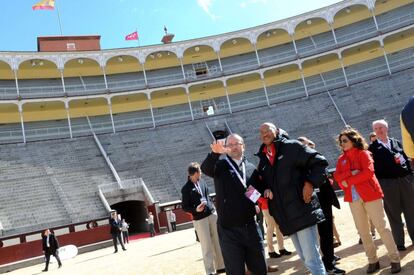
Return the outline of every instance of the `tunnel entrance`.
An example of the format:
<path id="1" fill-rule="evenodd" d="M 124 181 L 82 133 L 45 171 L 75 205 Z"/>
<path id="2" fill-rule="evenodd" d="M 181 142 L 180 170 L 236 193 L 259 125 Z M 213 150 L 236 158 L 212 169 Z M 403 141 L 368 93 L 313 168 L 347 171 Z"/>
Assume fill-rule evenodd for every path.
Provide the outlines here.
<path id="1" fill-rule="evenodd" d="M 111 209 L 116 210 L 120 215 L 121 213 L 121 218 L 126 220 L 129 225 L 129 232 L 130 234 L 146 232 L 148 231 L 147 226 L 146 220 L 147 216 L 147 209 L 145 204 L 143 201 L 139 201 L 133 200 L 135 201 L 126 201 L 118 203 L 111 205 Z"/>

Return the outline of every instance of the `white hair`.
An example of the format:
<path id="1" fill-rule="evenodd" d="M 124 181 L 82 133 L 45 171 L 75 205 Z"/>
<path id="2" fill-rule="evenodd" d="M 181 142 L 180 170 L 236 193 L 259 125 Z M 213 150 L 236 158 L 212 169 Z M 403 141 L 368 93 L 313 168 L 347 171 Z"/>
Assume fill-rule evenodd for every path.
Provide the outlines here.
<path id="1" fill-rule="evenodd" d="M 387 128 L 388 128 L 388 124 L 386 120 L 382 119 L 378 120 L 376 120 L 372 122 L 372 126 L 374 126 L 376 124 L 380 124 L 386 127 Z"/>

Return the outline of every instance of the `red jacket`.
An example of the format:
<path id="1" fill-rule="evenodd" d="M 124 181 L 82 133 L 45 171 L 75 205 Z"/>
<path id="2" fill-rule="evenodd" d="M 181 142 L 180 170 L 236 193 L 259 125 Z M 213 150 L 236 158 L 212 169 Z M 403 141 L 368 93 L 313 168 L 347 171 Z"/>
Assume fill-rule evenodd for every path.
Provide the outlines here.
<path id="1" fill-rule="evenodd" d="M 335 180 L 344 191 L 344 201 L 348 202 L 352 202 L 352 196 L 351 187 L 354 186 L 361 199 L 365 202 L 367 202 L 379 199 L 383 197 L 383 192 L 375 175 L 373 161 L 370 151 L 353 148 L 347 151 L 339 157 L 334 175 Z M 358 170 L 360 171 L 357 175 L 352 175 L 351 170 Z M 348 187 L 342 186 L 342 181 L 346 181 Z"/>

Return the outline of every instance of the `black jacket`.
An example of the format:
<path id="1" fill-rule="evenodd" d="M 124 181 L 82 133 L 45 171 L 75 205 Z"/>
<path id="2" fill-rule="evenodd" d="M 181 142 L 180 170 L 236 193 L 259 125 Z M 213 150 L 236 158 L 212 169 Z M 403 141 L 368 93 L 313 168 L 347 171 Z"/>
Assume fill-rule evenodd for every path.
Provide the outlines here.
<path id="1" fill-rule="evenodd" d="M 49 247 L 47 247 L 47 236 L 45 235 L 42 236 L 42 243 L 43 251 L 52 253 L 53 255 L 59 247 L 59 244 L 57 238 L 53 235 L 55 234 L 50 233 L 49 236 Z"/>
<path id="2" fill-rule="evenodd" d="M 265 186 L 269 186 L 273 193 L 273 199 L 269 201 L 269 212 L 275 219 L 280 228 L 281 232 L 285 235 L 290 235 L 324 220 L 324 216 L 315 192 L 310 203 L 306 204 L 303 199 L 303 189 L 305 181 L 309 181 L 314 187 L 318 187 L 323 183 L 326 178 L 326 167 L 329 165 L 324 157 L 314 150 L 308 147 L 304 146 L 296 140 L 288 140 L 282 137 L 278 137 L 274 142 L 276 153 L 273 167 L 263 152 L 264 143 L 257 154 L 259 158 L 258 172 Z"/>
<path id="3" fill-rule="evenodd" d="M 220 154 L 210 153 L 201 165 L 202 172 L 208 176 L 214 178 L 216 197 L 215 197 L 218 216 L 218 223 L 224 227 L 232 227 L 241 226 L 255 221 L 254 216 L 256 215 L 255 204 L 246 197 L 245 194 L 246 190 L 226 160 L 219 160 Z M 247 186 L 252 185 L 258 189 L 255 183 L 251 181 L 249 176 L 254 170 L 254 166 L 250 163 L 246 162 L 246 170 Z M 233 167 L 238 167 L 234 162 L 233 163 Z"/>
<path id="4" fill-rule="evenodd" d="M 373 156 L 374 164 L 375 174 L 378 179 L 391 178 L 397 178 L 404 177 L 412 173 L 411 167 L 408 156 L 403 151 L 401 143 L 397 140 L 393 138 L 389 138 L 391 145 L 391 152 L 389 150 L 376 140 L 369 147 L 369 151 L 371 151 Z M 394 155 L 399 152 L 407 162 L 404 165 L 398 164 L 395 161 Z"/>
<path id="5" fill-rule="evenodd" d="M 214 207 L 210 197 L 209 196 L 209 192 L 208 188 L 204 182 L 199 182 L 199 185 L 202 192 L 207 201 L 207 204 L 203 212 L 197 212 L 196 209 L 201 202 L 200 199 L 203 197 L 199 193 L 191 180 L 188 180 L 186 184 L 182 187 L 181 191 L 182 197 L 182 206 L 183 210 L 192 214 L 194 220 L 199 220 L 204 218 L 208 216 L 214 212 Z"/>
<path id="6" fill-rule="evenodd" d="M 337 196 L 331 184 L 330 180 L 327 177 L 325 180 L 319 188 L 319 189 L 316 193 L 322 209 L 326 217 L 326 213 L 330 213 L 333 211 L 326 211 L 325 209 L 332 208 L 330 207 L 334 206 L 338 209 L 340 209 L 340 204 L 338 200 Z"/>
<path id="7" fill-rule="evenodd" d="M 110 223 L 109 221 L 111 228 L 110 227 L 110 232 L 112 235 L 116 235 L 121 233 L 122 224 L 121 221 L 116 220 L 112 218 L 110 218 Z"/>

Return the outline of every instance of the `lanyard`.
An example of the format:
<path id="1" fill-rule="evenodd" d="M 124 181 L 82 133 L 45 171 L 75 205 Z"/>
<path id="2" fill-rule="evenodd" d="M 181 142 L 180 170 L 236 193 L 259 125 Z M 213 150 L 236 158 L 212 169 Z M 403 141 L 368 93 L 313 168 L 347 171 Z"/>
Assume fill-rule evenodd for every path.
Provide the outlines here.
<path id="1" fill-rule="evenodd" d="M 195 186 L 199 194 L 203 197 L 204 197 L 201 189 L 199 181 L 198 180 L 196 184 L 195 185 Z"/>
<path id="2" fill-rule="evenodd" d="M 245 188 L 247 188 L 246 181 L 246 173 L 245 164 L 243 161 L 242 165 L 242 169 L 243 177 L 241 177 L 240 173 L 238 171 L 234 166 L 230 160 L 229 160 L 227 156 L 226 155 L 226 160 L 231 167 L 232 169 L 236 174 L 239 180 Z"/>

